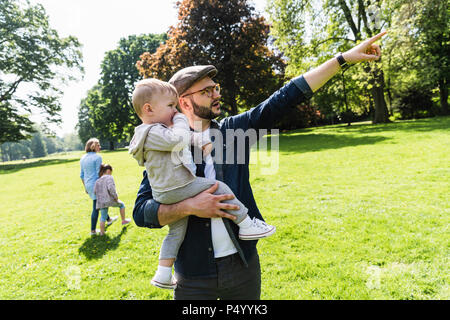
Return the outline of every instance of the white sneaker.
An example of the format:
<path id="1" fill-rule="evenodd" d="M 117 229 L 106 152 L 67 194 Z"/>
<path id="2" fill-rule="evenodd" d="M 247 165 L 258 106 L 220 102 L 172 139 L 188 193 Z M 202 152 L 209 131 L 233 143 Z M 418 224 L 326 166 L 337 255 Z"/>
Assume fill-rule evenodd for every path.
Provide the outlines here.
<path id="1" fill-rule="evenodd" d="M 151 284 L 159 288 L 164 289 L 176 289 L 177 285 L 177 284 L 174 277 L 173 278 L 173 274 L 170 279 L 167 283 L 160 279 L 158 279 L 157 274 L 156 274 L 151 281 Z"/>
<path id="2" fill-rule="evenodd" d="M 113 223 L 118 219 L 118 216 L 114 216 L 116 217 L 111 217 L 109 221 L 107 222 L 107 226 L 109 226 Z"/>
<path id="3" fill-rule="evenodd" d="M 246 228 L 240 228 L 239 231 L 239 238 L 242 240 L 252 240 L 261 239 L 269 236 L 275 233 L 276 229 L 274 226 L 266 224 L 265 222 L 259 219 L 255 218 L 254 217 L 250 226 Z"/>

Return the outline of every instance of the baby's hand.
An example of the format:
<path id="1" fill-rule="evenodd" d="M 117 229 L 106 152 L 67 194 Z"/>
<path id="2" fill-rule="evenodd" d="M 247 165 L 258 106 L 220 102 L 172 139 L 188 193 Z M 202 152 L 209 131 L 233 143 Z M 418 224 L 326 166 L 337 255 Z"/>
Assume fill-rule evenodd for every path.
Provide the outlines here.
<path id="1" fill-rule="evenodd" d="M 207 144 L 202 147 L 203 153 L 204 157 L 205 156 L 209 155 L 212 151 L 213 145 L 212 147 L 212 143 L 209 143 Z"/>
<path id="2" fill-rule="evenodd" d="M 181 113 L 177 110 L 175 110 L 173 115 L 171 119 L 171 123 L 169 127 L 169 128 L 173 128 L 174 124 L 174 123 L 176 120 L 176 119 L 184 116 L 185 115 Z"/>

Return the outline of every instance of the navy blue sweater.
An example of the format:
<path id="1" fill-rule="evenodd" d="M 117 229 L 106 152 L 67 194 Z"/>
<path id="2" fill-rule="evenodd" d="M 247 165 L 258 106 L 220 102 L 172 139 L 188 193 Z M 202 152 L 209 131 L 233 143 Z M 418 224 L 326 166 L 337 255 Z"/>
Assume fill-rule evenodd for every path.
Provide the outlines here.
<path id="1" fill-rule="evenodd" d="M 224 159 L 223 164 L 214 163 L 216 174 L 216 179 L 222 181 L 228 185 L 237 197 L 248 209 L 248 214 L 251 218 L 255 217 L 263 219 L 257 207 L 249 181 L 249 158 L 251 141 L 246 144 L 245 151 L 245 162 L 242 164 L 242 154 L 233 151 L 234 159 L 226 159 L 228 147 L 233 143 L 236 150 L 237 146 L 236 136 L 228 135 L 236 141 L 227 141 L 227 129 L 241 129 L 245 131 L 249 129 L 272 129 L 274 124 L 288 109 L 302 103 L 311 98 L 312 92 L 304 77 L 300 76 L 289 82 L 256 107 L 248 111 L 238 115 L 225 118 L 219 123 L 212 121 L 211 128 L 221 130 L 223 139 L 223 146 L 216 145 L 218 141 L 214 141 L 214 151 L 222 146 Z M 193 279 L 215 277 L 217 273 L 214 261 L 214 254 L 212 242 L 210 219 L 200 218 L 193 216 L 189 216 L 187 231 L 184 241 L 180 248 L 175 264 L 175 270 L 184 277 Z M 136 224 L 141 227 L 156 228 L 161 228 L 158 218 L 159 203 L 153 200 L 151 188 L 144 170 L 144 176 L 138 192 L 133 212 L 133 217 Z M 256 252 L 257 241 L 243 241 L 238 238 L 238 226 L 227 219 L 223 219 L 226 228 L 244 263 Z M 197 165 L 197 176 L 204 176 L 204 164 Z M 237 159 L 239 155 L 240 160 L 238 165 Z"/>

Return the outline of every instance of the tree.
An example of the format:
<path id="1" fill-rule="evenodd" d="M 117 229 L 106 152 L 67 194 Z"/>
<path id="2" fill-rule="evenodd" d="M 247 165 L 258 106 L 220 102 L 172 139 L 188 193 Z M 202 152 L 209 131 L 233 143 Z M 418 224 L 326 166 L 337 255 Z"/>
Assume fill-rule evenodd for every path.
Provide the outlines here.
<path id="1" fill-rule="evenodd" d="M 354 46 L 359 42 L 380 32 L 383 25 L 389 18 L 385 5 L 387 0 L 359 0 L 355 1 L 337 0 L 270 0 L 269 5 L 269 13 L 273 24 L 272 31 L 277 46 L 288 59 L 287 73 L 291 75 L 304 73 L 310 68 L 318 65 L 331 58 L 334 53 L 347 50 Z M 352 67 L 351 76 L 356 78 L 361 68 L 365 71 L 364 78 L 358 78 L 359 86 L 370 92 L 374 105 L 374 112 L 373 123 L 389 122 L 389 116 L 384 95 L 385 81 L 381 61 L 371 63 L 367 63 Z"/>
<path id="2" fill-rule="evenodd" d="M 66 70 L 73 69 L 83 70 L 80 65 L 82 57 L 78 40 L 74 37 L 60 38 L 55 30 L 50 28 L 48 18 L 42 5 L 31 5 L 27 2 L 11 0 L 0 0 L 0 119 L 0 143 L 7 141 L 18 141 L 29 136 L 33 132 L 32 123 L 28 116 L 34 112 L 39 113 L 45 117 L 42 121 L 57 123 L 62 122 L 59 114 L 61 107 L 59 100 L 61 94 L 60 83 L 74 78 Z M 61 72 L 65 68 L 66 73 Z"/>
<path id="3" fill-rule="evenodd" d="M 398 24 L 396 38 L 402 40 L 400 45 L 393 45 L 392 50 L 406 50 L 408 52 L 401 54 L 409 60 L 405 68 L 418 70 L 416 72 L 410 70 L 416 74 L 416 83 L 413 85 L 421 84 L 422 88 L 431 87 L 438 88 L 441 111 L 444 114 L 449 114 L 448 99 L 448 87 L 450 83 L 450 11 L 449 1 L 421 0 L 410 2 L 403 0 L 399 0 L 399 7 L 398 14 L 394 17 L 406 23 Z"/>
<path id="4" fill-rule="evenodd" d="M 46 146 L 43 140 L 41 132 L 38 129 L 33 135 L 31 142 L 30 148 L 32 152 L 34 158 L 38 158 L 47 156 L 47 151 Z"/>
<path id="5" fill-rule="evenodd" d="M 256 105 L 265 99 L 282 84 L 284 77 L 284 64 L 280 57 L 268 48 L 269 26 L 263 17 L 257 15 L 253 7 L 245 0 L 220 1 L 216 0 L 184 0 L 178 2 L 178 24 L 170 29 L 168 33 L 168 40 L 158 48 L 155 54 L 144 53 L 136 65 L 143 77 L 155 77 L 167 81 L 175 72 L 184 67 L 192 65 L 211 64 L 215 66 L 219 72 L 215 80 L 222 85 L 222 99 L 224 109 L 232 115 Z"/>
<path id="6" fill-rule="evenodd" d="M 82 141 L 86 142 L 89 138 L 96 137 L 101 141 L 109 141 L 109 150 L 114 150 L 114 142 L 118 139 L 114 132 L 117 132 L 114 120 L 115 116 L 109 110 L 109 101 L 102 96 L 102 87 L 98 84 L 89 90 L 86 98 L 82 100 L 79 116 L 87 118 L 87 121 L 79 122 L 79 128 L 87 129 L 86 132 L 82 132 L 83 136 L 79 135 Z M 86 110 L 88 110 L 87 115 L 80 112 Z"/>
<path id="7" fill-rule="evenodd" d="M 66 151 L 79 150 L 84 150 L 84 144 L 82 144 L 76 132 L 71 132 L 73 133 L 68 133 L 63 136 L 61 140 L 61 143 L 64 147 L 65 152 Z"/>
<path id="8" fill-rule="evenodd" d="M 132 104 L 131 98 L 135 83 L 140 79 L 139 73 L 135 66 L 141 55 L 145 52 L 155 52 L 159 45 L 166 40 L 166 34 L 145 34 L 143 35 L 132 35 L 127 38 L 120 39 L 118 48 L 110 51 L 106 53 L 101 65 L 101 78 L 100 83 L 101 89 L 101 93 L 106 102 L 106 113 L 101 114 L 115 124 L 114 125 L 109 133 L 119 141 L 134 132 L 134 127 L 140 124 L 140 120 L 135 113 Z"/>
<path id="9" fill-rule="evenodd" d="M 90 102 L 89 98 L 92 93 L 91 92 L 96 89 L 94 86 L 88 93 L 87 97 L 81 101 L 78 113 L 78 122 L 76 126 L 79 138 L 84 145 L 90 138 L 96 137 L 100 138 L 100 134 L 94 127 L 91 120 Z"/>
<path id="10" fill-rule="evenodd" d="M 56 138 L 51 136 L 43 135 L 43 137 L 42 138 L 45 144 L 47 150 L 47 154 L 49 154 L 49 155 L 57 152 L 58 148 L 58 143 Z"/>
<path id="11" fill-rule="evenodd" d="M 448 103 L 448 88 L 450 84 L 450 8 L 448 0 L 437 1 L 431 0 L 422 0 L 417 3 L 420 4 L 416 20 L 418 28 L 418 43 L 419 45 L 418 52 L 422 53 L 421 56 L 427 58 L 425 63 L 429 65 L 433 69 L 434 79 L 439 89 L 440 97 L 440 105 L 444 114 L 450 114 Z"/>
<path id="12" fill-rule="evenodd" d="M 32 157 L 32 153 L 30 149 L 30 141 L 21 141 L 19 142 L 8 142 L 1 144 L 0 148 L 1 152 L 2 161 L 10 161 L 22 159 L 23 157 L 27 158 L 31 158 Z"/>
<path id="13" fill-rule="evenodd" d="M 134 127 L 140 124 L 140 120 L 136 115 L 133 108 L 131 98 L 135 83 L 140 79 L 139 73 L 135 66 L 138 59 L 145 52 L 154 52 L 156 49 L 166 38 L 166 34 L 145 34 L 143 35 L 132 35 L 127 38 L 120 39 L 118 48 L 107 52 L 106 53 L 101 65 L 101 78 L 97 84 L 88 93 L 87 97 L 81 101 L 78 116 L 79 120 L 77 126 L 80 139 L 84 142 L 93 137 L 108 141 L 110 150 L 114 149 L 115 142 L 124 140 L 133 133 Z"/>

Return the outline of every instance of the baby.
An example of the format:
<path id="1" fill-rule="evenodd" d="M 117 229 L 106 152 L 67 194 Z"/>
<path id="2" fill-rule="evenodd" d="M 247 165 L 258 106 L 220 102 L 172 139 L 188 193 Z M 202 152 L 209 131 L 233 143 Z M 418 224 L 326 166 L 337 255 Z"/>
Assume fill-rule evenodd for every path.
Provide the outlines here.
<path id="1" fill-rule="evenodd" d="M 177 111 L 178 95 L 175 87 L 168 83 L 155 79 L 146 79 L 137 83 L 134 91 L 132 100 L 135 111 L 143 123 L 135 128 L 135 132 L 129 147 L 129 151 L 138 162 L 139 166 L 145 166 L 154 199 L 162 204 L 173 204 L 194 196 L 218 183 L 219 187 L 214 194 L 234 194 L 224 182 L 196 177 L 196 167 L 193 161 L 190 145 L 204 150 L 204 154 L 211 152 L 211 140 L 204 141 L 203 132 L 191 132 L 187 117 Z M 163 242 L 160 252 L 158 269 L 151 282 L 154 286 L 166 289 L 176 289 L 176 283 L 172 274 L 172 267 L 185 236 L 188 221 L 187 217 L 169 225 L 169 232 Z M 239 227 L 239 239 L 244 240 L 254 240 L 264 238 L 273 234 L 276 228 L 256 218 L 252 219 L 247 215 L 248 209 L 237 199 L 224 201 L 237 205 L 241 209 L 226 211 L 238 218 L 234 221 Z"/>

